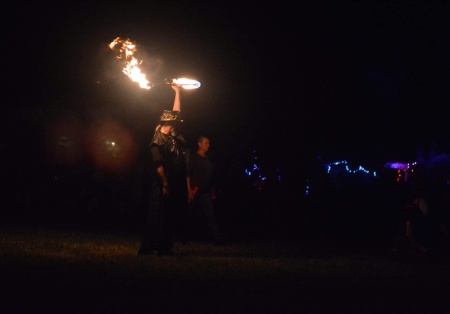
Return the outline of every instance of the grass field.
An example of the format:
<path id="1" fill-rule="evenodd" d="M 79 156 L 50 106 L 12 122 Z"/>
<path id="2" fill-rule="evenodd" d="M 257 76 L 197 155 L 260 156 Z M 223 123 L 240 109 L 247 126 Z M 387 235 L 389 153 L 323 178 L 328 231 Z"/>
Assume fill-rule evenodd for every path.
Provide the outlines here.
<path id="1" fill-rule="evenodd" d="M 388 246 L 382 243 L 366 245 L 336 237 L 306 234 L 290 240 L 251 237 L 236 239 L 227 246 L 216 246 L 200 241 L 186 244 L 176 243 L 174 257 L 141 257 L 136 254 L 140 238 L 132 234 L 115 234 L 103 231 L 9 226 L 1 226 L 0 243 L 1 313 L 450 313 L 449 291 L 450 279 L 450 256 L 447 248 L 439 249 L 431 262 L 418 256 L 408 260 L 393 260 Z"/>

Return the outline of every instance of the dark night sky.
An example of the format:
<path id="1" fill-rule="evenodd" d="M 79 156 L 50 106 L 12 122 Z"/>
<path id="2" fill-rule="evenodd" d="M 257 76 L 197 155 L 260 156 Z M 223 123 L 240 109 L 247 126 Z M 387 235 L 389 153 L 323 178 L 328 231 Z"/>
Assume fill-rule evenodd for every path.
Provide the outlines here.
<path id="1" fill-rule="evenodd" d="M 183 92 L 182 98 L 185 136 L 191 140 L 201 133 L 209 133 L 216 150 L 233 154 L 254 146 L 275 163 L 287 164 L 322 154 L 329 161 L 347 159 L 363 162 L 411 161 L 418 146 L 427 150 L 433 142 L 446 153 L 450 147 L 448 115 L 449 111 L 450 30 L 449 7 L 445 1 L 379 1 L 326 2 L 314 1 L 309 4 L 289 4 L 282 2 L 242 6 L 232 2 L 211 2 L 205 5 L 170 2 L 157 6 L 150 2 L 124 1 L 120 4 L 97 4 L 74 2 L 56 6 L 41 2 L 33 4 L 15 4 L 5 10 L 8 32 L 4 44 L 6 70 L 4 74 L 12 113 L 7 115 L 3 124 L 8 128 L 7 139 L 14 141 L 22 158 L 29 147 L 24 143 L 44 141 L 46 128 L 65 116 L 80 121 L 83 126 L 95 124 L 99 117 L 108 116 L 122 125 L 139 141 L 149 141 L 156 120 L 164 109 L 170 109 L 173 101 L 172 91 L 167 86 L 144 91 L 113 66 L 107 46 L 117 36 L 134 40 L 138 45 L 144 68 L 155 75 L 150 80 L 187 76 L 197 78 L 202 84 L 201 89 Z M 151 62 L 157 58 L 163 61 L 158 68 Z"/>

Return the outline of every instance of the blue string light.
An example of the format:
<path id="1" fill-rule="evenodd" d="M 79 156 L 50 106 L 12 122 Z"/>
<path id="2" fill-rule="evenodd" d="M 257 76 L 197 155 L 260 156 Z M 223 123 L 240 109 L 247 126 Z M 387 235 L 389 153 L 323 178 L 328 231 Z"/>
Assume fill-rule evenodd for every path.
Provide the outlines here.
<path id="1" fill-rule="evenodd" d="M 359 172 L 363 172 L 369 174 L 373 173 L 371 174 L 374 176 L 376 176 L 377 175 L 375 171 L 370 171 L 365 168 L 362 166 L 361 165 L 355 169 L 350 169 L 346 160 L 342 160 L 342 161 L 333 162 L 324 164 L 324 166 L 327 170 L 327 173 L 330 173 L 333 167 L 344 166 L 345 170 L 349 173 L 353 173 L 352 174 Z"/>

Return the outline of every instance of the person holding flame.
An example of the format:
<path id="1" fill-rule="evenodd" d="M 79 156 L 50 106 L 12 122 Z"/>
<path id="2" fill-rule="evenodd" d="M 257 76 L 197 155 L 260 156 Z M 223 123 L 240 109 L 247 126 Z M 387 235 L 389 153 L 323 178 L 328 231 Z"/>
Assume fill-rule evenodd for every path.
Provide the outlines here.
<path id="1" fill-rule="evenodd" d="M 156 127 L 150 146 L 151 162 L 151 185 L 150 198 L 147 209 L 147 215 L 138 254 L 143 255 L 157 254 L 158 256 L 173 255 L 174 238 L 178 230 L 184 230 L 180 228 L 182 217 L 188 213 L 187 200 L 187 184 L 186 180 L 187 170 L 187 157 L 188 152 L 186 142 L 178 129 L 181 123 L 180 114 L 181 109 L 180 92 L 180 86 L 173 84 L 171 86 L 175 92 L 175 98 L 173 106 L 173 110 L 164 110 L 159 122 Z"/>

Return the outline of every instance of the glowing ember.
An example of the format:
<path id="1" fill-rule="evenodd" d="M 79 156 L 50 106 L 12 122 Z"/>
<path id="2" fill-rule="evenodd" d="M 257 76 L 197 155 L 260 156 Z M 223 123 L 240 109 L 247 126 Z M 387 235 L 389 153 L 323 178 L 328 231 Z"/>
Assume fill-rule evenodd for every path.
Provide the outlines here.
<path id="1" fill-rule="evenodd" d="M 118 37 L 109 44 L 109 46 L 112 50 L 116 52 L 118 59 L 124 62 L 125 66 L 122 70 L 131 80 L 138 83 L 141 88 L 150 89 L 154 85 L 146 79 L 146 75 L 142 73 L 139 67 L 142 63 L 142 61 L 140 61 L 133 56 L 137 52 L 136 44 L 129 39 L 122 39 Z"/>

